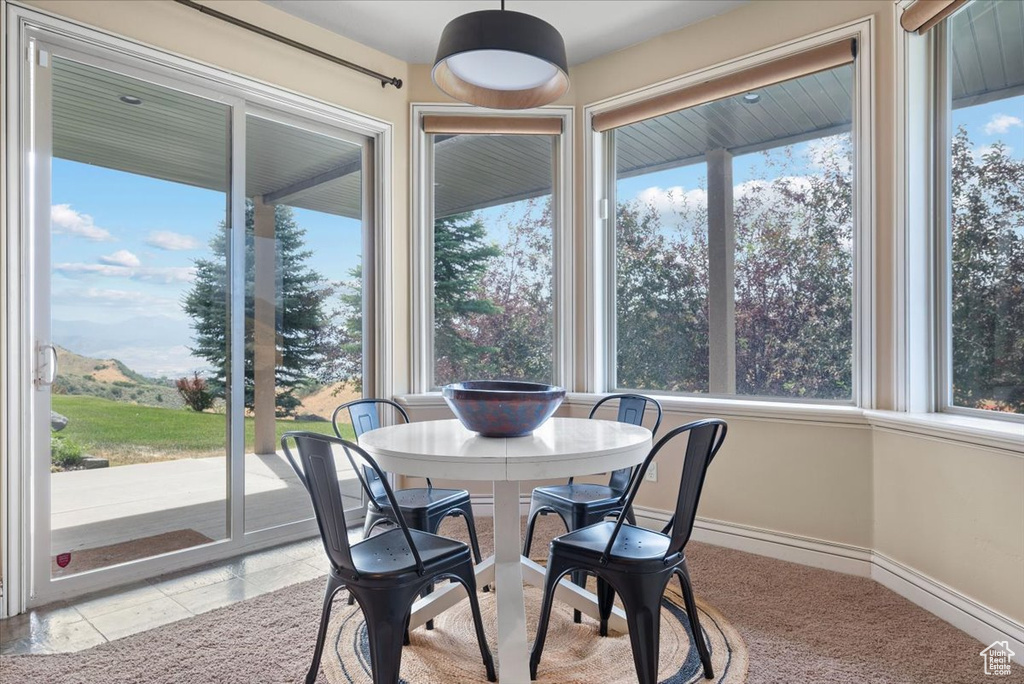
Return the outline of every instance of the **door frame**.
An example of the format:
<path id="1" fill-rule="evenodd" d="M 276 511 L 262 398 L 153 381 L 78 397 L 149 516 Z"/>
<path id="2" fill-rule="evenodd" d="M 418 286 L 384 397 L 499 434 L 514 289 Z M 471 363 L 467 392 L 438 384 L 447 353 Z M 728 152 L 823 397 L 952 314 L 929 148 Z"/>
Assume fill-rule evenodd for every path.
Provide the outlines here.
<path id="1" fill-rule="evenodd" d="M 0 499 L 0 569 L 4 582 L 0 605 L 0 617 L 17 614 L 35 605 L 149 577 L 316 534 L 315 522 L 310 520 L 244 533 L 244 424 L 240 413 L 232 417 L 228 479 L 229 495 L 228 538 L 205 545 L 54 580 L 50 578 L 49 545 L 41 546 L 49 537 L 49 477 L 36 477 L 42 457 L 32 464 L 33 421 L 39 434 L 49 435 L 49 417 L 34 409 L 34 313 L 39 307 L 31 280 L 43 257 L 48 281 L 48 256 L 35 253 L 31 220 L 42 215 L 32 201 L 47 193 L 33 192 L 31 103 L 33 44 L 103 64 L 120 72 L 232 105 L 231 174 L 231 227 L 244 226 L 245 116 L 249 108 L 365 139 L 364 206 L 364 244 L 372 249 L 365 263 L 364 330 L 364 355 L 373 371 L 364 375 L 364 390 L 379 396 L 393 395 L 391 254 L 392 234 L 392 124 L 72 22 L 41 11 L 3 0 L 5 35 L 5 177 L 4 229 L 0 234 L 0 253 L 5 273 L 0 291 L 2 354 L 0 358 Z M 244 230 L 232 230 L 232 252 L 235 264 L 244 253 Z M 244 301 L 232 301 L 232 326 L 243 324 Z M 244 284 L 244 271 L 234 269 L 232 287 L 236 293 Z M 233 352 L 233 376 L 241 376 L 242 355 Z M 233 384 L 233 403 L 241 403 L 242 383 Z M 35 524 L 46 521 L 45 539 L 40 540 Z M 244 337 L 234 334 L 231 343 L 241 349 Z M 46 504 L 45 518 L 40 517 L 40 506 Z"/>

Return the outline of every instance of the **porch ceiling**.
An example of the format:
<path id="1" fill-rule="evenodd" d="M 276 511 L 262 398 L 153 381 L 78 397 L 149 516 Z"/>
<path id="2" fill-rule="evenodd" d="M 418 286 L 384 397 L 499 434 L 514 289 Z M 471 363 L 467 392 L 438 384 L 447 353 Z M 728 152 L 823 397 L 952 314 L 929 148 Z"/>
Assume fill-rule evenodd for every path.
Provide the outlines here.
<path id="1" fill-rule="evenodd" d="M 55 59 L 53 68 L 54 156 L 136 174 L 226 192 L 229 186 L 229 108 L 223 104 L 69 60 Z M 738 96 L 622 128 L 617 133 L 617 169 L 622 177 L 700 162 L 708 149 L 725 148 L 738 155 L 850 129 L 852 67 L 844 67 L 761 89 L 759 102 L 750 104 Z M 250 116 L 247 125 L 247 196 L 263 195 L 293 206 L 354 218 L 360 217 L 360 148 L 352 143 Z M 551 192 L 552 144 L 549 138 L 514 139 L 509 136 L 457 136 L 439 139 L 435 149 L 436 174 L 445 180 L 435 187 L 435 213 L 440 216 L 490 207 Z M 970 4 L 952 24 L 952 77 L 954 108 L 1024 94 L 1024 3 Z M 121 95 L 134 95 L 143 101 L 135 106 L 121 102 Z M 982 50 L 981 45 L 998 43 L 1002 50 Z"/>

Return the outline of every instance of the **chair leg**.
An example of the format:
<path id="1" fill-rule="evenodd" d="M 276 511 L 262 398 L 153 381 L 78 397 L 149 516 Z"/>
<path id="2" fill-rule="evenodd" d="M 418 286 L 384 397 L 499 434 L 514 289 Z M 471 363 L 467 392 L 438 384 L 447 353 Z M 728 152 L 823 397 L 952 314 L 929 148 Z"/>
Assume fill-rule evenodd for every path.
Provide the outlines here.
<path id="1" fill-rule="evenodd" d="M 463 585 L 467 592 L 469 599 L 473 616 L 475 629 L 481 654 L 485 666 L 488 682 L 496 682 L 497 678 L 493 657 L 488 646 L 482 622 L 482 617 L 476 592 L 476 585 L 475 572 L 472 566 L 467 564 L 459 567 L 456 571 L 457 580 Z"/>
<path id="2" fill-rule="evenodd" d="M 693 639 L 696 646 L 703 666 L 705 679 L 714 679 L 714 673 L 710 655 L 700 623 L 687 566 L 685 560 L 676 570 L 683 595 L 687 615 L 690 625 Z"/>
<path id="3" fill-rule="evenodd" d="M 422 597 L 425 597 L 432 593 L 433 593 L 433 580 L 426 585 L 421 594 Z M 432 619 L 425 622 L 425 627 L 428 631 L 434 629 L 434 623 Z"/>
<path id="4" fill-rule="evenodd" d="M 637 526 L 636 518 L 632 506 L 626 509 L 625 514 L 627 522 L 631 525 Z"/>
<path id="5" fill-rule="evenodd" d="M 482 560 L 476 529 L 474 516 L 470 502 L 460 508 L 467 525 L 471 548 L 473 553 L 474 561 L 478 565 Z"/>
<path id="6" fill-rule="evenodd" d="M 555 590 L 559 581 L 570 568 L 564 565 L 560 558 L 553 554 L 549 556 L 547 569 L 545 577 L 545 584 L 537 631 L 530 658 L 530 676 L 532 680 L 537 679 L 537 670 L 543 651 Z"/>
<path id="7" fill-rule="evenodd" d="M 373 684 L 399 684 L 399 676 L 406 621 L 413 601 L 419 592 L 415 586 L 385 590 L 356 589 L 357 598 L 364 615 L 369 645 Z"/>
<path id="8" fill-rule="evenodd" d="M 586 580 L 587 574 L 581 570 L 572 571 L 572 582 L 582 588 L 586 588 Z M 573 616 L 573 622 L 580 625 L 582 620 L 582 615 L 580 611 L 574 609 Z"/>
<path id="9" fill-rule="evenodd" d="M 535 503 L 531 496 L 531 507 L 529 512 L 522 555 L 529 558 L 534 530 L 535 523 L 537 515 L 541 513 L 543 509 Z"/>
<path id="10" fill-rule="evenodd" d="M 306 684 L 313 684 L 316 680 L 320 665 L 333 600 L 336 594 L 343 586 L 342 582 L 332 574 L 329 574 L 325 592 L 318 634 L 311 664 L 305 679 Z"/>
<path id="11" fill-rule="evenodd" d="M 606 637 L 608 633 L 608 621 L 611 614 L 615 596 L 615 590 L 613 586 L 601 577 L 597 577 L 597 593 L 599 608 L 600 621 L 599 636 Z"/>
<path id="12" fill-rule="evenodd" d="M 658 573 L 625 576 L 615 584 L 624 604 L 635 667 L 639 684 L 659 684 L 657 675 L 660 646 L 660 613 L 662 597 L 666 585 L 671 576 L 671 572 L 666 574 Z"/>

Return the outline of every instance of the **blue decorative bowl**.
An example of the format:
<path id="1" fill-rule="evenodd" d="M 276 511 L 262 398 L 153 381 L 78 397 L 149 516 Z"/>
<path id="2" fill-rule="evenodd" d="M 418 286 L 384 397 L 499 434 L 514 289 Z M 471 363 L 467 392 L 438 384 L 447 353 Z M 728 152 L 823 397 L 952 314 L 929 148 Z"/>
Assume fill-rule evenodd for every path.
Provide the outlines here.
<path id="1" fill-rule="evenodd" d="M 467 381 L 442 387 L 442 395 L 456 416 L 467 429 L 486 437 L 516 437 L 529 435 L 549 418 L 563 401 L 566 393 L 565 388 L 539 383 L 512 381 Z"/>

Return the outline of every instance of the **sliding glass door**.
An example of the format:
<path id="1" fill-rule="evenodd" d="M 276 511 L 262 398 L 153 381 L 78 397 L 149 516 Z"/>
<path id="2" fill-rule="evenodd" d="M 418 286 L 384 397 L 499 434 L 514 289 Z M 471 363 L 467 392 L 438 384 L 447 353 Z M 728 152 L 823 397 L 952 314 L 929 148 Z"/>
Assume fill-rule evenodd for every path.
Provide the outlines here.
<path id="1" fill-rule="evenodd" d="M 37 105 L 34 134 L 38 156 L 36 203 L 49 218 L 36 225 L 36 330 L 41 362 L 51 366 L 36 378 L 39 413 L 50 418 L 48 428 L 36 437 L 41 453 L 49 449 L 49 464 L 48 569 L 51 578 L 70 576 L 226 539 L 230 533 L 228 517 L 230 303 L 229 258 L 222 246 L 230 241 L 230 105 L 55 53 L 37 71 Z M 197 344 L 196 330 L 217 330 Z"/>
<path id="2" fill-rule="evenodd" d="M 27 95 L 30 107 L 26 168 L 29 221 L 25 228 L 31 263 L 29 327 L 34 351 L 31 393 L 32 457 L 32 589 L 34 603 L 316 533 L 306 494 L 280 452 L 280 433 L 296 429 L 330 432 L 333 406 L 362 393 L 364 370 L 364 260 L 372 251 L 367 214 L 373 195 L 363 171 L 373 150 L 370 139 L 317 119 L 253 104 L 239 95 L 65 46 L 36 43 Z M 353 474 L 339 464 L 343 487 L 355 518 L 363 503 Z"/>

